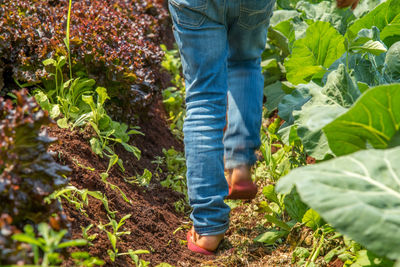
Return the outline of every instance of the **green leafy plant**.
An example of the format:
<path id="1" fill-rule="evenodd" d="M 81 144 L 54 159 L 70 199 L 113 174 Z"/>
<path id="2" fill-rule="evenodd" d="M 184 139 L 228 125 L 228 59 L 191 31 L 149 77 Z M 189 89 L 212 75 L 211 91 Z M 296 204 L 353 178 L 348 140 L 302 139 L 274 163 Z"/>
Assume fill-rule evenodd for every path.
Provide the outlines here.
<path id="1" fill-rule="evenodd" d="M 313 80 L 308 84 L 300 85 L 288 95 L 282 97 L 279 106 L 279 115 L 287 122 L 283 127 L 293 124 L 287 128 L 282 128 L 279 133 L 296 133 L 306 152 L 320 161 L 330 160 L 314 165 L 295 169 L 278 181 L 277 191 L 288 195 L 294 187 L 300 198 L 338 231 L 347 235 L 371 251 L 367 251 L 362 248 L 352 253 L 344 262 L 348 260 L 348 264 L 360 264 L 372 253 L 395 260 L 400 258 L 396 250 L 389 249 L 398 246 L 394 233 L 391 210 L 396 201 L 398 191 L 396 179 L 398 170 L 394 166 L 396 150 L 399 143 L 399 114 L 394 107 L 400 91 L 400 84 L 381 85 L 396 82 L 387 64 L 396 48 L 390 49 L 400 37 L 398 33 L 392 30 L 397 28 L 395 11 L 400 6 L 392 1 L 387 1 L 365 16 L 355 21 L 348 29 L 343 39 L 346 51 L 341 57 L 338 52 L 336 61 L 324 67 L 329 69 L 322 79 L 318 74 L 306 81 Z M 370 229 L 371 223 L 364 225 L 367 216 L 369 221 L 381 222 L 371 224 L 378 228 Z M 313 252 L 307 263 L 312 264 Z M 292 49 L 293 59 L 298 51 Z M 385 54 L 388 46 L 391 53 Z M 336 249 L 342 253 L 344 248 Z M 379 201 L 384 201 L 385 205 L 381 205 Z M 370 148 L 385 149 L 380 151 Z M 381 19 L 387 15 L 385 22 Z"/>
<path id="2" fill-rule="evenodd" d="M 12 237 L 14 240 L 27 243 L 31 245 L 34 253 L 34 263 L 39 264 L 40 255 L 38 251 L 43 251 L 43 256 L 41 262 L 41 266 L 46 267 L 52 265 L 61 263 L 62 259 L 60 257 L 59 251 L 65 248 L 71 247 L 82 246 L 87 245 L 87 241 L 82 239 L 78 239 L 67 241 L 62 241 L 64 237 L 68 230 L 61 230 L 59 233 L 50 228 L 48 224 L 44 223 L 40 223 L 38 226 L 38 232 L 40 237 L 36 238 L 34 230 L 31 225 L 26 225 L 24 228 L 24 233 L 14 234 Z"/>
<path id="3" fill-rule="evenodd" d="M 83 267 L 92 267 L 97 265 L 101 266 L 105 264 L 106 263 L 102 260 L 96 257 L 92 257 L 88 252 L 84 252 L 79 251 L 71 253 L 71 257 L 73 260 L 76 266 Z"/>
<path id="4" fill-rule="evenodd" d="M 144 169 L 143 174 L 141 175 L 137 175 L 133 177 L 130 177 L 124 178 L 126 182 L 133 184 L 137 184 L 141 186 L 145 186 L 145 187 L 149 186 L 151 180 L 153 175 L 148 169 Z M 157 167 L 156 169 L 158 169 Z"/>
<path id="5" fill-rule="evenodd" d="M 165 45 L 161 45 L 161 49 L 163 50 L 165 54 L 162 63 L 161 62 L 162 67 L 170 73 L 172 77 L 171 82 L 173 85 L 163 90 L 162 94 L 163 96 L 163 102 L 166 109 L 169 115 L 170 125 L 173 134 L 179 138 L 183 140 L 183 133 L 182 135 L 183 125 L 184 119 L 186 114 L 185 109 L 185 87 L 184 80 L 181 76 L 182 68 L 181 60 L 180 59 L 178 49 L 168 50 Z"/>
<path id="6" fill-rule="evenodd" d="M 109 172 L 112 167 L 113 166 L 119 162 L 118 156 L 115 154 L 113 154 L 110 158 L 107 170 L 104 172 L 100 174 L 102 181 L 113 190 L 117 191 L 122 197 L 126 202 L 131 204 L 131 201 L 126 195 L 118 186 L 111 183 L 106 179 L 109 177 Z M 121 168 L 123 168 L 122 166 Z"/>
<path id="7" fill-rule="evenodd" d="M 56 71 L 49 76 L 54 78 L 54 84 L 50 84 L 49 82 L 45 83 L 45 89 L 36 90 L 35 95 L 36 99 L 43 109 L 48 110 L 52 118 L 57 118 L 62 115 L 64 117 L 57 120 L 58 127 L 65 128 L 70 127 L 75 120 L 83 113 L 87 112 L 87 108 L 81 98 L 83 94 L 93 94 L 94 92 L 93 86 L 96 82 L 92 79 L 82 78 L 70 79 L 64 82 L 63 68 L 66 63 L 66 57 L 62 56 L 57 60 L 51 58 L 42 62 L 46 66 L 51 66 Z M 73 124 L 74 127 L 77 124 Z"/>
<path id="8" fill-rule="evenodd" d="M 90 196 L 101 201 L 103 205 L 109 216 L 114 218 L 117 211 L 110 211 L 107 197 L 98 191 L 91 191 L 87 189 L 79 189 L 71 185 L 66 186 L 66 187 L 56 191 L 51 195 L 49 196 L 47 201 L 51 201 L 53 199 L 58 199 L 60 202 L 62 197 L 71 204 L 75 205 L 75 208 L 79 210 L 79 211 L 87 216 L 85 208 L 89 205 L 89 196 Z"/>
<path id="9" fill-rule="evenodd" d="M 304 83 L 310 81 L 312 78 L 317 79 L 322 77 L 331 64 L 345 52 L 344 41 L 344 37 L 338 32 L 327 22 L 318 21 L 308 27 L 305 37 L 294 42 L 292 54 L 285 62 L 285 66 L 287 71 L 287 78 L 291 83 L 296 84 Z"/>
<path id="10" fill-rule="evenodd" d="M 128 152 L 132 152 L 136 157 L 138 159 L 140 159 L 140 150 L 136 147 L 129 144 L 128 143 L 131 134 L 143 134 L 135 128 L 128 129 L 128 125 L 114 121 L 108 116 L 104 107 L 104 103 L 109 97 L 106 89 L 102 87 L 98 87 L 96 90 L 97 96 L 97 100 L 95 104 L 92 95 L 83 95 L 82 97 L 83 101 L 89 105 L 91 112 L 81 115 L 75 122 L 76 125 L 83 125 L 86 121 L 90 124 L 96 133 L 98 137 L 93 137 L 90 141 L 92 149 L 95 153 L 101 156 L 104 154 L 111 158 L 115 154 L 110 147 L 110 141 L 121 144 Z M 119 165 L 122 166 L 122 161 L 119 161 Z"/>
<path id="11" fill-rule="evenodd" d="M 108 249 L 107 252 L 112 262 L 113 261 L 114 262 L 116 258 L 117 257 L 121 255 L 125 255 L 127 254 L 118 253 L 117 243 L 118 239 L 121 235 L 128 235 L 132 232 L 128 231 L 119 231 L 120 228 L 124 225 L 126 220 L 131 217 L 131 214 L 126 214 L 118 223 L 116 220 L 109 218 L 110 222 L 108 224 L 102 225 L 103 224 L 98 225 L 98 228 L 106 232 L 112 247 L 112 250 Z M 111 226 L 112 230 L 112 232 L 108 231 L 105 227 Z"/>
<path id="12" fill-rule="evenodd" d="M 167 150 L 163 149 L 165 164 L 168 171 L 168 175 L 164 181 L 161 181 L 161 185 L 172 189 L 176 191 L 185 194 L 187 197 L 186 174 L 186 161 L 184 156 L 182 152 L 176 151 L 173 147 Z"/>
<path id="13" fill-rule="evenodd" d="M 136 267 L 145 267 L 150 265 L 150 262 L 146 261 L 142 259 L 140 259 L 138 255 L 143 254 L 147 254 L 151 253 L 147 250 L 136 250 L 134 251 L 130 249 L 129 248 L 128 252 L 124 253 L 120 253 L 119 255 L 129 255 L 133 261 Z"/>
<path id="14" fill-rule="evenodd" d="M 400 49 L 400 41 L 393 44 L 388 51 L 385 60 L 386 67 L 385 71 L 390 78 L 391 80 L 395 81 L 400 80 L 400 63 L 399 59 Z"/>
<path id="15" fill-rule="evenodd" d="M 94 234 L 90 235 L 89 236 L 88 231 L 95 225 L 91 224 L 86 227 L 81 226 L 82 231 L 82 235 L 83 239 L 88 240 L 86 241 L 91 242 L 97 238 L 97 234 Z"/>
<path id="16" fill-rule="evenodd" d="M 260 151 L 264 159 L 257 164 L 256 178 L 261 177 L 266 173 L 265 171 L 259 174 L 258 171 L 266 169 L 268 175 L 273 181 L 277 181 L 281 176 L 287 174 L 290 169 L 307 164 L 306 163 L 306 156 L 301 143 L 298 139 L 297 134 L 293 133 L 288 133 L 286 139 L 288 139 L 286 143 L 282 141 L 282 138 L 278 132 L 279 127 L 282 121 L 280 117 L 278 117 L 266 128 L 261 129 L 261 142 Z M 294 127 L 291 131 L 295 130 Z"/>
<path id="17" fill-rule="evenodd" d="M 399 193 L 397 179 L 399 171 L 395 163 L 398 159 L 399 147 L 391 149 L 383 150 L 370 150 L 360 151 L 350 155 L 338 158 L 312 166 L 305 167 L 294 170 L 287 176 L 279 180 L 277 189 L 281 192 L 287 192 L 295 185 L 303 201 L 312 207 L 339 231 L 349 236 L 375 253 L 394 259 L 399 259 L 397 248 L 399 240 L 396 235 L 396 212 L 395 208 Z M 354 188 L 349 192 L 348 188 Z M 319 192 L 318 195 L 311 192 Z"/>

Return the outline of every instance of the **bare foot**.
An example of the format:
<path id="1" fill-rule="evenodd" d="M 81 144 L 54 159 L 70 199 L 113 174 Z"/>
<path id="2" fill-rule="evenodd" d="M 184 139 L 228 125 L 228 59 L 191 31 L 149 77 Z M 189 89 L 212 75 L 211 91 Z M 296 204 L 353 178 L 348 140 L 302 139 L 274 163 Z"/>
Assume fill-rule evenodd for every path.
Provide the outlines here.
<path id="1" fill-rule="evenodd" d="M 243 165 L 236 167 L 237 168 L 227 170 L 227 174 L 226 177 L 228 184 L 230 187 L 234 184 L 237 184 L 243 181 L 251 181 L 251 170 L 250 166 L 244 165 Z"/>
<path id="2" fill-rule="evenodd" d="M 224 238 L 224 234 L 204 236 L 202 236 L 198 234 L 194 231 L 194 228 L 192 228 L 192 242 L 198 246 L 209 251 L 215 251 L 223 239 Z"/>

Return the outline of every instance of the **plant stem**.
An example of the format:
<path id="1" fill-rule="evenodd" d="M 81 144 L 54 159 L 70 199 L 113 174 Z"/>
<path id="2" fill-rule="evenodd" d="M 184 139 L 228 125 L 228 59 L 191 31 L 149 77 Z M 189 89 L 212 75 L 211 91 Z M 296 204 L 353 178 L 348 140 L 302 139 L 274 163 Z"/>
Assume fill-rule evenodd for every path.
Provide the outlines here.
<path id="1" fill-rule="evenodd" d="M 321 249 L 324 241 L 325 233 L 323 232 L 320 239 L 318 246 L 312 258 L 311 257 L 311 262 L 315 262 L 315 261 L 319 255 Z"/>
<path id="2" fill-rule="evenodd" d="M 325 234 L 323 231 L 319 241 L 316 246 L 314 246 L 311 254 L 305 265 L 305 267 L 309 267 L 307 266 L 311 263 L 314 263 L 318 256 L 319 256 L 320 252 L 321 249 L 324 241 Z"/>
<path id="3" fill-rule="evenodd" d="M 72 68 L 71 61 L 70 44 L 70 24 L 71 14 L 72 4 L 72 0 L 69 0 L 68 12 L 67 23 L 66 36 L 66 40 L 65 42 L 67 47 L 68 53 L 69 66 L 70 72 L 70 79 L 72 79 Z"/>

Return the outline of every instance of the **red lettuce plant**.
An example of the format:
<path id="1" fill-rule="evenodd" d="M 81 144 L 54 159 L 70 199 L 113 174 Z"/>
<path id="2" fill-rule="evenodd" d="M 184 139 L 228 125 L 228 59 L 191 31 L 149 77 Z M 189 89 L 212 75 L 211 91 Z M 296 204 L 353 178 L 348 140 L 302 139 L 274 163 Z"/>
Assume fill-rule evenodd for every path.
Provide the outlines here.
<path id="1" fill-rule="evenodd" d="M 70 42 L 73 70 L 80 76 L 86 74 L 92 77 L 101 85 L 106 87 L 116 94 L 126 89 L 130 89 L 131 85 L 145 82 L 153 84 L 156 80 L 154 70 L 158 69 L 163 53 L 159 47 L 160 37 L 168 26 L 167 17 L 167 12 L 159 0 L 113 0 L 109 1 L 95 0 L 73 1 L 71 17 Z M 15 79 L 21 82 L 27 82 L 31 84 L 41 82 L 43 78 L 49 78 L 48 73 L 41 62 L 48 58 L 68 54 L 63 43 L 66 27 L 68 4 L 68 0 L 14 0 L 12 1 L 0 1 L 0 91 L 2 86 L 1 76 L 11 75 Z"/>
<path id="2" fill-rule="evenodd" d="M 48 220 L 51 214 L 60 212 L 60 203 L 54 202 L 50 205 L 44 204 L 44 199 L 54 191 L 67 185 L 67 180 L 61 176 L 69 172 L 69 168 L 55 162 L 51 154 L 47 152 L 47 148 L 54 140 L 41 131 L 41 125 L 48 125 L 51 121 L 47 113 L 40 108 L 33 98 L 28 96 L 27 91 L 15 92 L 17 97 L 15 105 L 11 100 L 0 99 L 0 219 L 0 262 L 7 262 L 6 259 L 10 260 L 11 254 L 15 255 L 17 250 L 9 249 L 15 245 L 10 239 L 12 234 L 16 232 L 28 220 L 37 223 Z"/>

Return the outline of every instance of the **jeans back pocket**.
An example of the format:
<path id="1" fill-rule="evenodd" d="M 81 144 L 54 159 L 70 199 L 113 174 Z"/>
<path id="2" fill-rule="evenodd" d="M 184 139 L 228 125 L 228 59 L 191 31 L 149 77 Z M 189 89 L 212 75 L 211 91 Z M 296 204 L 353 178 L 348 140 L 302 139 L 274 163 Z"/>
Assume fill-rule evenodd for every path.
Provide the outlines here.
<path id="1" fill-rule="evenodd" d="M 169 0 L 169 7 L 172 17 L 178 25 L 194 28 L 198 27 L 202 25 L 205 19 L 204 13 L 207 7 L 207 0 Z"/>
<path id="2" fill-rule="evenodd" d="M 276 0 L 240 0 L 240 13 L 238 21 L 238 24 L 247 29 L 251 30 L 256 28 L 262 25 L 268 26 L 270 18 L 271 18 L 274 5 Z"/>

